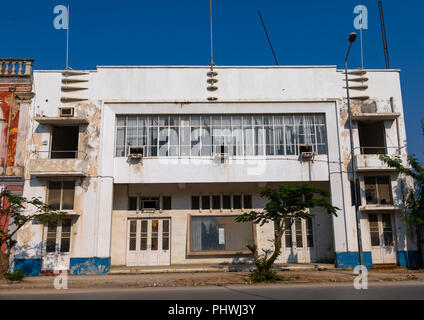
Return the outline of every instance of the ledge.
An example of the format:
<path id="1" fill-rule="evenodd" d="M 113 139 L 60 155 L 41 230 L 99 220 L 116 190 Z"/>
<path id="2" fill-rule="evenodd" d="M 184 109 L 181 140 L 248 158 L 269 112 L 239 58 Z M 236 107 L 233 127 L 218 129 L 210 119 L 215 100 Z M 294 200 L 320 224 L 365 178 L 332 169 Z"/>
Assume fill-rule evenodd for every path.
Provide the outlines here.
<path id="1" fill-rule="evenodd" d="M 32 159 L 29 163 L 29 169 L 31 176 L 42 177 L 83 177 L 87 176 L 87 161 L 79 159 Z"/>
<path id="2" fill-rule="evenodd" d="M 359 208 L 361 209 L 359 210 L 367 212 L 374 211 L 398 211 L 402 210 L 402 208 L 398 206 L 392 205 L 366 205 Z"/>
<path id="3" fill-rule="evenodd" d="M 41 124 L 46 125 L 82 125 L 89 124 L 89 122 L 87 118 L 79 117 L 38 117 L 34 118 L 34 120 Z"/>
<path id="4" fill-rule="evenodd" d="M 355 114 L 352 114 L 352 120 L 357 121 L 365 121 L 390 120 L 394 120 L 398 118 L 402 114 L 398 113 L 359 113 Z"/>

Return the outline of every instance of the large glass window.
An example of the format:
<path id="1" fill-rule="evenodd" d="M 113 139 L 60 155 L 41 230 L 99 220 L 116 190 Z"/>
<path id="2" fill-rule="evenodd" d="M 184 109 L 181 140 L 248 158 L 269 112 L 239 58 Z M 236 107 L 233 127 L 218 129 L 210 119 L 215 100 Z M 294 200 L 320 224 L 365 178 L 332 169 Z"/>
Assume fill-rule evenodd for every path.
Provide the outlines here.
<path id="1" fill-rule="evenodd" d="M 52 181 L 48 183 L 48 199 L 47 204 L 51 206 L 57 210 L 73 210 L 74 206 L 75 181 Z"/>
<path id="2" fill-rule="evenodd" d="M 46 253 L 66 253 L 70 252 L 71 235 L 71 231 L 72 223 L 71 218 L 58 218 L 56 222 L 48 222 L 47 227 L 46 245 L 45 249 Z"/>
<path id="3" fill-rule="evenodd" d="M 250 252 L 246 246 L 248 244 L 253 244 L 253 223 L 239 223 L 235 222 L 235 217 L 231 216 L 224 216 L 220 217 L 214 216 L 210 217 L 202 216 L 191 216 L 191 240 L 190 244 L 191 252 L 202 252 L 227 251 L 232 253 L 239 252 Z"/>
<path id="4" fill-rule="evenodd" d="M 389 177 L 385 176 L 379 176 L 377 177 L 364 177 L 365 182 L 366 200 L 366 204 L 384 205 L 393 204 L 391 188 L 390 181 Z"/>
<path id="5" fill-rule="evenodd" d="M 327 149 L 325 115 L 320 114 L 301 114 L 297 115 L 287 114 L 267 115 L 200 115 L 166 116 L 117 115 L 116 130 L 116 157 L 124 157 L 128 155 L 129 147 L 144 147 L 145 155 L 149 157 L 210 157 L 223 151 L 231 156 L 269 156 L 298 155 L 299 144 L 311 144 L 314 152 L 318 154 L 327 154 Z"/>

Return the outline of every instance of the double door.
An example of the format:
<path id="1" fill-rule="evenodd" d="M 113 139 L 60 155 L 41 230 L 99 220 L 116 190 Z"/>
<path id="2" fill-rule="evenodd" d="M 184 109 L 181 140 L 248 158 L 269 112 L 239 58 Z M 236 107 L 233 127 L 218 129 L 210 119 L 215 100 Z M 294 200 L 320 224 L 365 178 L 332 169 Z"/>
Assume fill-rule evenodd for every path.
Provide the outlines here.
<path id="1" fill-rule="evenodd" d="M 314 243 L 313 224 L 313 218 L 301 219 L 300 218 L 293 221 L 286 219 L 284 223 L 285 228 L 282 240 L 282 254 L 280 258 L 285 263 L 309 263 L 315 261 L 316 255 Z"/>
<path id="2" fill-rule="evenodd" d="M 394 221 L 394 215 L 387 213 L 370 213 L 368 215 L 371 245 L 372 258 L 373 264 L 396 264 L 396 248 L 395 244 Z"/>
<path id="3" fill-rule="evenodd" d="M 42 270 L 56 271 L 65 270 L 69 270 L 70 255 L 71 247 L 71 238 L 72 218 L 68 217 L 58 218 L 56 222 L 49 222 L 44 228 L 44 242 L 43 249 Z"/>
<path id="4" fill-rule="evenodd" d="M 147 219 L 128 219 L 128 226 L 127 259 L 127 266 L 145 266 L 170 265 L 170 219 L 164 218 L 151 218 Z"/>

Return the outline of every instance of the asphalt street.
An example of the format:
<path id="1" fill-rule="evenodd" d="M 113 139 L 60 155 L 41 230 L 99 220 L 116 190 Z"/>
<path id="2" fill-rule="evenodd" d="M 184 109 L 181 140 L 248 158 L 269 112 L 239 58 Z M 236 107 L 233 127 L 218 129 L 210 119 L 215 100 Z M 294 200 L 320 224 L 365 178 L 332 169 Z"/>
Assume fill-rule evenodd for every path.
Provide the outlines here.
<path id="1" fill-rule="evenodd" d="M 18 299 L 41 300 L 130 300 L 424 300 L 424 283 L 410 282 L 408 283 L 392 283 L 388 284 L 370 283 L 367 290 L 356 290 L 353 285 L 342 284 L 320 285 L 281 285 L 229 286 L 203 287 L 169 288 L 118 289 L 110 290 L 101 289 L 97 290 L 60 290 L 38 291 L 32 290 L 8 292 L 0 292 L 0 300 L 14 300 Z"/>

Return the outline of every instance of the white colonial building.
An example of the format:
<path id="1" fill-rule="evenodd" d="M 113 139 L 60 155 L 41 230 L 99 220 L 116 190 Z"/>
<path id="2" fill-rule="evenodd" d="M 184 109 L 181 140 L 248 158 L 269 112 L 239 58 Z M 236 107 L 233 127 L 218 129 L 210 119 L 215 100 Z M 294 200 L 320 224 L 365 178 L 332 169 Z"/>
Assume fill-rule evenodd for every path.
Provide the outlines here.
<path id="1" fill-rule="evenodd" d="M 113 266 L 136 266 L 243 263 L 252 261 L 245 243 L 255 243 L 261 248 L 270 248 L 275 229 L 272 223 L 262 226 L 234 222 L 234 217 L 251 209 L 263 209 L 265 201 L 258 192 L 265 186 L 310 183 L 331 193 L 332 204 L 341 209 L 336 218 L 319 209 L 312 209 L 313 219 L 299 220 L 286 230 L 279 263 L 329 262 L 340 268 L 351 268 L 358 263 L 355 211 L 351 194 L 351 161 L 355 164 L 360 184 L 360 216 L 365 265 L 394 264 L 409 267 L 419 262 L 415 231 L 403 223 L 402 197 L 406 194 L 407 180 L 378 161 L 378 152 L 406 157 L 406 140 L 399 70 L 350 70 L 355 154 L 351 158 L 344 72 L 334 66 L 260 67 L 197 67 L 101 66 L 92 71 L 34 71 L 35 96 L 31 106 L 27 137 L 24 196 L 41 199 L 68 213 L 55 224 L 30 224 L 19 233 L 14 258 L 15 264 L 33 274 L 60 268 L 69 269 L 72 274 L 108 272 Z"/>

